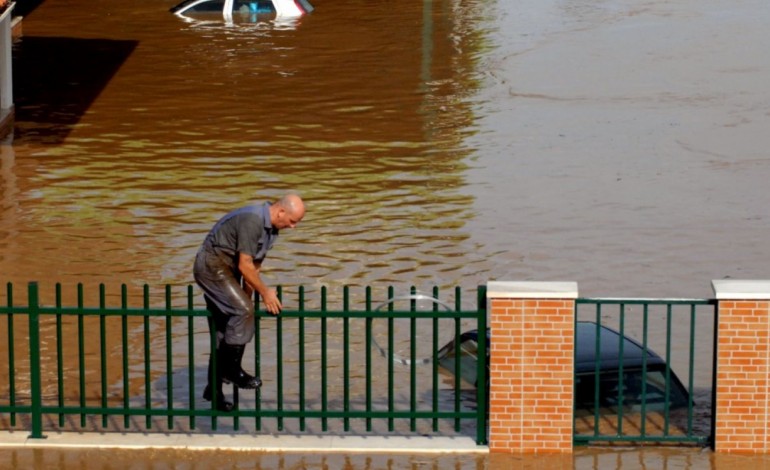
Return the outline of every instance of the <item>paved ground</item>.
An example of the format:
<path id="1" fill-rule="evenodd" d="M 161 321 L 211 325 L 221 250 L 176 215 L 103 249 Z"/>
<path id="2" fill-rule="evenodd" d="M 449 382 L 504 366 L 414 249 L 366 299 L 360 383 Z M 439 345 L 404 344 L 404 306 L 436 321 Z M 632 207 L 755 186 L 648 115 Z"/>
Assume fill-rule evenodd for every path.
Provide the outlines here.
<path id="1" fill-rule="evenodd" d="M 0 447 L 27 448 L 76 448 L 123 449 L 240 450 L 271 452 L 343 452 L 347 453 L 362 452 L 447 453 L 488 453 L 488 447 L 477 445 L 473 439 L 466 437 L 341 436 L 337 435 L 314 436 L 268 435 L 221 435 L 141 433 L 75 433 L 47 433 L 45 439 L 32 439 L 27 432 L 0 432 Z"/>

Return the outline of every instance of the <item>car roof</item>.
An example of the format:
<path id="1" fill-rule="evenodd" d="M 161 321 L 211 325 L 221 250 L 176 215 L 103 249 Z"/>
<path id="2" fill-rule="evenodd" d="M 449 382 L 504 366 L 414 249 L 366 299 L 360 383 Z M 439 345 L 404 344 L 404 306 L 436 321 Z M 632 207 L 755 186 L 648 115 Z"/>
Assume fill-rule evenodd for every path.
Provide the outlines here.
<path id="1" fill-rule="evenodd" d="M 617 371 L 620 365 L 619 359 L 620 355 L 621 336 L 619 332 L 604 325 L 598 325 L 594 322 L 586 321 L 577 321 L 576 327 L 575 373 L 595 373 L 596 367 L 597 329 L 600 333 L 599 354 L 600 370 L 605 370 Z M 644 360 L 643 345 L 630 337 L 624 335 L 623 348 L 623 368 L 642 368 Z M 662 357 L 647 347 L 646 363 L 650 370 L 665 367 L 665 362 Z M 477 330 L 470 330 L 462 334 L 460 339 L 461 343 L 467 340 L 477 341 Z M 446 346 L 441 351 L 447 351 L 452 348 L 453 341 Z M 491 331 L 487 328 L 487 344 L 489 345 Z"/>
<path id="2" fill-rule="evenodd" d="M 598 325 L 594 322 L 581 321 L 576 324 L 576 338 L 575 373 L 594 372 L 596 367 L 597 329 L 599 333 L 599 356 L 600 370 L 617 370 L 620 365 L 621 336 L 619 332 L 603 325 Z M 642 368 L 645 355 L 643 345 L 625 335 L 622 342 L 623 362 L 623 368 Z M 646 351 L 646 364 L 651 367 L 661 365 L 665 365 L 665 361 L 657 354 L 648 347 Z"/>

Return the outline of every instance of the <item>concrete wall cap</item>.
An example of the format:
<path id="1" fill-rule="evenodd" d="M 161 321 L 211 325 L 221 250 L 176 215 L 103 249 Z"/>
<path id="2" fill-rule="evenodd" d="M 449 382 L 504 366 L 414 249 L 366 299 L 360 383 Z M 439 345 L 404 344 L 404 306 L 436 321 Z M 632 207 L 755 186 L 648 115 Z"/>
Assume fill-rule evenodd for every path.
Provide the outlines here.
<path id="1" fill-rule="evenodd" d="M 717 299 L 734 300 L 770 300 L 770 281 L 766 280 L 742 280 L 725 279 L 721 280 L 713 280 L 712 283 L 713 290 Z"/>
<path id="2" fill-rule="evenodd" d="M 509 298 L 532 299 L 539 298 L 562 299 L 574 299 L 578 297 L 578 286 L 576 282 L 531 282 L 509 281 L 490 281 L 487 285 L 487 298 Z"/>

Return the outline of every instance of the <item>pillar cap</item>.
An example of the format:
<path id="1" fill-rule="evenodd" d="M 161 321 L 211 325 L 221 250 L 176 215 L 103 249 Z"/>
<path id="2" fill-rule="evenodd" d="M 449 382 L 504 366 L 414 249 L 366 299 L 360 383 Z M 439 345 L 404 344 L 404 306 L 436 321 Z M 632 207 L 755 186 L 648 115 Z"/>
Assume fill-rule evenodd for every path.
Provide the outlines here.
<path id="1" fill-rule="evenodd" d="M 487 298 L 510 298 L 531 299 L 536 298 L 573 299 L 578 298 L 578 287 L 577 282 L 531 282 L 509 281 L 491 281 L 487 283 Z"/>
<path id="2" fill-rule="evenodd" d="M 742 280 L 725 279 L 721 280 L 712 280 L 712 286 L 717 299 L 736 300 L 770 300 L 770 281 L 766 280 Z"/>

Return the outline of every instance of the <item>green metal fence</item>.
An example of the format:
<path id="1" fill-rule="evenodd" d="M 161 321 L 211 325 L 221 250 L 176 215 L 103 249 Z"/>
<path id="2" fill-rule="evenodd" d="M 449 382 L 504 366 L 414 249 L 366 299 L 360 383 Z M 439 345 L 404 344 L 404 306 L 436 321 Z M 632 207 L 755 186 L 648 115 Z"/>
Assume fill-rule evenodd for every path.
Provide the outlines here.
<path id="1" fill-rule="evenodd" d="M 413 287 L 408 295 L 397 297 L 392 287 L 387 290 L 387 301 L 376 307 L 369 287 L 361 297 L 362 309 L 352 310 L 350 289 L 344 287 L 342 309 L 329 309 L 326 287 L 318 289 L 320 308 L 309 310 L 304 287 L 297 288 L 295 309 L 288 307 L 277 318 L 257 311 L 257 331 L 253 343 L 253 364 L 244 361 L 244 368 L 252 367 L 265 383 L 258 391 L 225 388 L 237 406 L 233 412 L 219 412 L 201 398 L 209 352 L 216 338 L 209 334 L 204 319 L 209 312 L 195 305 L 192 285 L 177 299 L 167 285 L 161 305 L 153 307 L 149 287 L 143 286 L 139 306 L 131 306 L 127 286 L 108 296 L 104 285 L 99 286 L 97 306 L 87 306 L 83 286 L 78 284 L 73 307 L 64 305 L 62 287 L 56 284 L 53 305 L 43 305 L 37 283 L 28 284 L 26 306 L 15 303 L 13 284 L 7 284 L 6 301 L 0 308 L 0 334 L 7 346 L 0 353 L 0 428 L 30 430 L 32 439 L 44 437 L 44 430 L 215 431 L 293 432 L 471 433 L 479 444 L 486 444 L 486 344 L 479 344 L 478 390 L 461 380 L 459 344 L 455 344 L 454 371 L 439 366 L 437 354 L 445 341 L 458 337 L 464 327 L 486 331 L 485 288 L 477 288 L 476 307 L 464 311 L 460 288 L 454 290 L 454 308 L 439 308 L 445 302 L 431 301 L 427 309 Z M 440 298 L 436 287 L 429 298 Z M 278 289 L 285 306 L 291 304 Z M 108 299 L 120 305 L 108 307 Z"/>
<path id="2" fill-rule="evenodd" d="M 576 301 L 576 360 L 574 440 L 576 444 L 611 442 L 641 442 L 707 444 L 712 437 L 714 348 L 716 325 L 716 301 L 699 299 L 584 299 Z"/>

